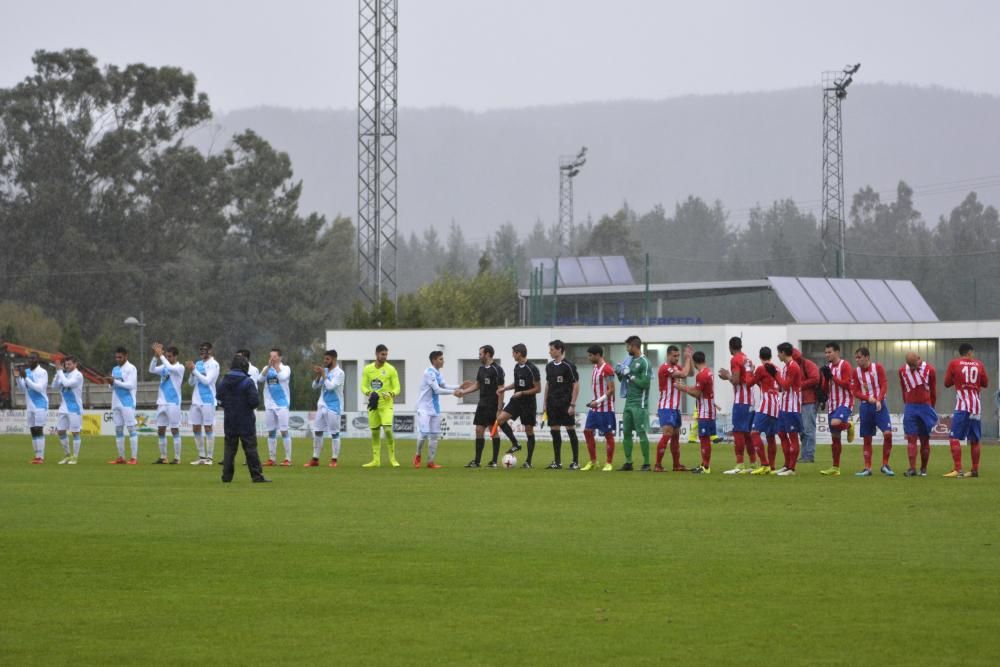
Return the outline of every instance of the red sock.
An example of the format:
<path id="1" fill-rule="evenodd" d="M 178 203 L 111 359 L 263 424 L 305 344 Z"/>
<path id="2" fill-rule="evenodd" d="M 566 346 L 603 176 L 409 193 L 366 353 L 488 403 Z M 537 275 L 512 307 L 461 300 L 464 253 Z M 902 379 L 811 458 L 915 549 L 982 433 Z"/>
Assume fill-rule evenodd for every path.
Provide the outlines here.
<path id="1" fill-rule="evenodd" d="M 673 467 L 676 468 L 680 467 L 680 451 L 679 432 L 675 430 L 670 441 L 670 447 L 673 463 Z"/>
<path id="2" fill-rule="evenodd" d="M 789 463 L 788 465 L 791 470 L 795 470 L 796 465 L 800 450 L 799 433 L 793 432 L 788 435 L 790 441 L 789 452 Z"/>
<path id="3" fill-rule="evenodd" d="M 979 467 L 980 455 L 981 451 L 979 442 L 971 442 L 970 445 L 972 468 L 973 471 L 978 471 Z"/>
<path id="4" fill-rule="evenodd" d="M 769 463 L 769 467 L 773 470 L 775 469 L 777 448 L 776 440 L 774 435 L 767 435 L 767 459 Z"/>
<path id="5" fill-rule="evenodd" d="M 872 436 L 864 436 L 863 441 L 863 450 L 864 468 L 870 470 L 872 457 Z"/>
<path id="6" fill-rule="evenodd" d="M 913 435 L 906 435 L 907 443 L 907 453 L 910 469 L 916 469 L 916 458 L 918 449 L 917 446 L 917 437 Z"/>
<path id="7" fill-rule="evenodd" d="M 925 471 L 928 465 L 931 451 L 930 444 L 930 440 L 929 436 L 920 436 L 921 469 Z"/>
<path id="8" fill-rule="evenodd" d="M 751 464 L 755 464 L 757 461 L 757 456 L 752 441 L 750 432 L 744 432 L 743 435 L 747 457 L 748 457 Z"/>
<path id="9" fill-rule="evenodd" d="M 751 432 L 751 441 L 756 455 L 762 466 L 768 466 L 768 461 L 762 440 L 759 432 Z"/>
<path id="10" fill-rule="evenodd" d="M 605 434 L 606 446 L 606 463 L 611 464 L 613 460 L 615 449 L 615 442 L 614 433 L 610 432 Z"/>
<path id="11" fill-rule="evenodd" d="M 832 441 L 831 450 L 832 448 L 833 467 L 839 468 L 842 450 L 841 436 L 839 430 L 833 430 L 831 433 Z"/>
<path id="12" fill-rule="evenodd" d="M 665 432 L 661 437 L 658 443 L 656 453 L 656 466 L 662 466 L 662 461 L 669 441 L 668 436 Z"/>
<path id="13" fill-rule="evenodd" d="M 883 433 L 882 466 L 888 466 L 889 464 L 892 447 L 892 432 Z"/>
<path id="14" fill-rule="evenodd" d="M 733 433 L 736 462 L 739 465 L 743 464 L 744 460 L 745 447 L 744 434 L 741 432 L 734 432 Z"/>
<path id="15" fill-rule="evenodd" d="M 712 453 L 711 446 L 711 437 L 706 435 L 699 437 L 700 443 L 702 462 L 702 466 L 705 468 L 710 468 L 711 454 Z"/>
<path id="16" fill-rule="evenodd" d="M 596 443 L 594 433 L 594 431 L 590 429 L 584 429 L 584 435 L 591 462 L 596 462 Z"/>
<path id="17" fill-rule="evenodd" d="M 790 441 L 787 433 L 783 432 L 779 432 L 779 437 L 781 441 L 782 451 L 784 460 L 783 467 L 789 468 Z"/>
<path id="18" fill-rule="evenodd" d="M 962 466 L 961 445 L 958 439 L 950 439 L 950 447 L 955 470 L 961 470 Z"/>

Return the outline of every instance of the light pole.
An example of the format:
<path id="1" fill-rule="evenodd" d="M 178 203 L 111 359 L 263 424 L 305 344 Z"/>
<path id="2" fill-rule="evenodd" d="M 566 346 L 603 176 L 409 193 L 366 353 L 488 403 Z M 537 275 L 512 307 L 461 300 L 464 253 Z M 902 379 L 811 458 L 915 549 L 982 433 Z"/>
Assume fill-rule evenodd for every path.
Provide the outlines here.
<path id="1" fill-rule="evenodd" d="M 140 365 L 139 374 L 144 373 L 145 365 L 145 352 L 144 331 L 146 324 L 144 320 L 144 313 L 140 310 L 139 320 L 132 316 L 127 317 L 123 322 L 126 326 L 138 328 L 139 334 L 139 351 Z"/>
<path id="2" fill-rule="evenodd" d="M 843 141 L 841 111 L 841 104 L 847 95 L 847 91 L 860 67 L 860 63 L 846 67 L 842 71 L 824 72 L 823 77 L 824 106 L 823 123 L 823 147 L 822 218 L 821 223 L 824 247 L 830 234 L 835 231 L 831 228 L 836 224 L 837 245 L 836 275 L 840 278 L 846 277 L 846 234 L 843 153 Z"/>
<path id="3" fill-rule="evenodd" d="M 586 160 L 587 147 L 583 146 L 575 156 L 560 156 L 559 169 L 560 178 L 559 195 L 559 202 L 558 239 L 560 246 L 563 245 L 565 236 L 574 225 L 574 209 L 572 179 L 578 175 Z"/>

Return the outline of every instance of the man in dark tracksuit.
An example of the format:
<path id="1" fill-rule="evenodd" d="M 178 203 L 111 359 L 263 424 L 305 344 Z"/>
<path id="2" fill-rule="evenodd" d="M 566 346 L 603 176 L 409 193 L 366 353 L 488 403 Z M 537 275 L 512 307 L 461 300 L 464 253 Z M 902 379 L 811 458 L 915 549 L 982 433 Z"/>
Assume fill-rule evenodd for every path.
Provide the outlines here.
<path id="1" fill-rule="evenodd" d="M 256 383 L 248 376 L 249 361 L 238 354 L 231 363 L 231 370 L 225 375 L 220 383 L 217 396 L 222 405 L 224 412 L 225 451 L 224 455 L 222 480 L 225 484 L 231 482 L 234 475 L 234 461 L 241 439 L 252 481 L 256 483 L 271 482 L 262 475 L 262 468 L 257 449 L 255 421 L 255 409 L 260 402 Z"/>

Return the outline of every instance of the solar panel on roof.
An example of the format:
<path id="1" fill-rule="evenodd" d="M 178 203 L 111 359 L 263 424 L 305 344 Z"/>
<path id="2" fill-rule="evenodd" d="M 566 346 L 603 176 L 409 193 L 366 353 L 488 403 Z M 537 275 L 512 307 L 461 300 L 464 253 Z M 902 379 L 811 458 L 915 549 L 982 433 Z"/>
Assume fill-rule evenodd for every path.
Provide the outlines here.
<path id="1" fill-rule="evenodd" d="M 856 281 L 864 291 L 886 322 L 908 322 L 912 321 L 908 313 L 898 301 L 884 281 L 875 279 L 860 279 Z"/>
<path id="2" fill-rule="evenodd" d="M 855 280 L 831 278 L 827 281 L 839 295 L 851 313 L 855 321 L 863 323 L 880 323 L 884 321 L 881 316 Z"/>
<path id="3" fill-rule="evenodd" d="M 559 259 L 558 266 L 560 281 L 560 286 L 572 287 L 583 286 L 587 284 L 583 272 L 579 263 L 575 257 L 563 257 Z"/>
<path id="4" fill-rule="evenodd" d="M 826 323 L 827 321 L 819 309 L 799 282 L 793 277 L 767 277 L 774 291 L 796 321 L 800 323 Z"/>
<path id="5" fill-rule="evenodd" d="M 607 285 L 611 284 L 611 280 L 600 257 L 580 257 L 579 262 L 588 285 Z"/>
<path id="6" fill-rule="evenodd" d="M 631 285 L 635 282 L 624 256 L 605 256 L 601 258 L 613 285 Z"/>
<path id="7" fill-rule="evenodd" d="M 797 279 L 820 310 L 827 322 L 842 322 L 851 323 L 855 320 L 832 286 L 823 278 L 813 278 L 803 277 Z"/>
<path id="8" fill-rule="evenodd" d="M 914 321 L 918 322 L 939 321 L 936 315 L 916 288 L 910 281 L 894 280 L 887 280 L 886 283 Z"/>

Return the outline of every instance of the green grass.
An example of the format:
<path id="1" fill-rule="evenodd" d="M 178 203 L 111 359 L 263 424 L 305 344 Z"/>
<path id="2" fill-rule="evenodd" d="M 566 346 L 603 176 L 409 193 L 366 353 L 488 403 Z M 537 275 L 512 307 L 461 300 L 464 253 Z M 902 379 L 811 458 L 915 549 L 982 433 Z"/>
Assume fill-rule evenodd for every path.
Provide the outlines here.
<path id="1" fill-rule="evenodd" d="M 233 485 L 218 483 L 219 467 L 148 466 L 155 441 L 143 439 L 144 463 L 136 467 L 103 465 L 114 449 L 111 438 L 86 438 L 80 466 L 57 466 L 59 445 L 49 439 L 49 464 L 32 467 L 27 436 L 0 437 L 0 664 L 594 664 L 601 663 L 886 665 L 993 665 L 1000 651 L 1000 447 L 984 447 L 982 479 L 942 480 L 951 463 L 947 448 L 935 447 L 927 479 L 822 479 L 819 464 L 802 466 L 800 477 L 784 479 L 664 474 L 465 470 L 472 443 L 448 442 L 441 446 L 442 470 L 361 469 L 371 452 L 363 442 L 347 442 L 340 469 L 271 468 L 272 485 L 251 485 L 242 466 Z M 713 470 L 719 473 L 732 462 L 732 447 L 717 446 Z M 845 472 L 860 466 L 860 448 L 846 447 Z M 892 462 L 899 473 L 905 468 L 905 446 L 897 446 Z M 412 441 L 402 441 L 400 461 L 412 459 Z M 548 464 L 550 447 L 542 442 L 535 461 Z M 310 449 L 306 441 L 296 441 L 300 465 Z M 696 447 L 687 446 L 683 459 L 693 464 Z M 816 460 L 828 462 L 829 449 L 821 447 Z"/>

